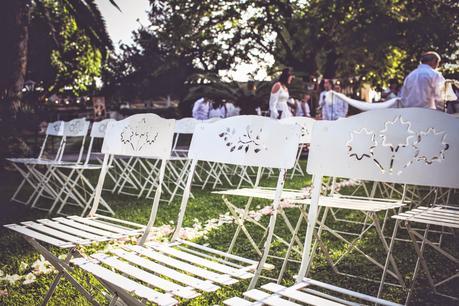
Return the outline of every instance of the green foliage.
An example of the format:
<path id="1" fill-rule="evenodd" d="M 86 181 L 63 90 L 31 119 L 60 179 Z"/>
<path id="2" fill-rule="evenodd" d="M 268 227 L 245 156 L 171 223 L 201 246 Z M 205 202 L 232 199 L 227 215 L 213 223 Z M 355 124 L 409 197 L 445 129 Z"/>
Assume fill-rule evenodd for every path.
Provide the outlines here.
<path id="1" fill-rule="evenodd" d="M 194 73 L 216 73 L 223 69 L 228 69 L 241 62 L 256 62 L 266 54 L 272 54 L 276 61 L 271 73 L 284 66 L 293 67 L 295 71 L 307 76 L 322 74 L 326 77 L 348 78 L 357 76 L 364 77 L 373 83 L 382 85 L 390 78 L 403 79 L 406 74 L 417 65 L 417 59 L 424 50 L 435 50 L 441 54 L 445 62 L 454 63 L 458 52 L 459 26 L 457 19 L 459 8 L 457 1 L 430 0 L 422 2 L 411 0 L 378 0 L 374 1 L 354 0 L 339 1 L 327 0 L 297 1 L 244 1 L 228 0 L 224 1 L 208 0 L 203 1 L 151 0 L 150 27 L 138 31 L 137 35 L 155 43 L 149 45 L 139 39 L 135 42 L 139 48 L 130 47 L 128 55 L 122 59 L 132 70 L 129 75 L 137 75 L 136 82 L 141 89 L 152 85 L 151 74 L 138 68 L 138 62 L 147 63 L 151 51 L 164 61 L 156 61 L 153 80 L 160 80 L 171 63 L 179 63 L 179 58 L 189 68 L 183 77 L 190 76 Z M 183 90 L 183 78 L 178 87 Z"/>
<path id="2" fill-rule="evenodd" d="M 86 92 L 91 89 L 94 89 L 95 79 L 101 76 L 102 56 L 102 49 L 100 49 L 99 42 L 93 42 L 85 29 L 77 23 L 77 18 L 71 14 L 71 10 L 60 2 L 49 0 L 42 3 L 46 13 L 44 13 L 39 10 L 35 14 L 43 13 L 36 18 L 43 18 L 48 19 L 49 26 L 56 32 L 53 34 L 54 46 L 53 50 L 44 50 L 50 53 L 42 56 L 49 56 L 49 62 L 53 77 L 48 79 L 48 83 L 43 84 L 49 92 L 63 92 L 64 88 L 69 89 L 76 94 Z M 38 35 L 44 35 L 41 33 L 35 33 Z"/>

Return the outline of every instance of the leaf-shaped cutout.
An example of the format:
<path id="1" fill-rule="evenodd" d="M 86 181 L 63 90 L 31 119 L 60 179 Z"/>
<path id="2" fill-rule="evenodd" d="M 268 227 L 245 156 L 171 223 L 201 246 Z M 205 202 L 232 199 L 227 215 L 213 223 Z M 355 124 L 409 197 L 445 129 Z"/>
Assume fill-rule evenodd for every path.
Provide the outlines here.
<path id="1" fill-rule="evenodd" d="M 256 140 L 260 140 L 260 136 L 258 134 L 256 137 Z"/>
<path id="2" fill-rule="evenodd" d="M 226 134 L 222 132 L 223 133 L 221 133 L 217 136 L 222 137 Z"/>
<path id="3" fill-rule="evenodd" d="M 228 137 L 224 137 L 224 141 L 227 141 L 228 139 Z"/>
<path id="4" fill-rule="evenodd" d="M 245 149 L 246 154 L 247 153 L 249 149 L 249 146 L 246 146 Z"/>
<path id="5" fill-rule="evenodd" d="M 234 146 L 232 146 L 230 150 L 230 152 L 233 152 L 234 151 L 236 147 Z"/>
<path id="6" fill-rule="evenodd" d="M 226 146 L 231 146 L 231 142 L 227 142 L 229 143 L 226 143 Z"/>
<path id="7" fill-rule="evenodd" d="M 261 149 L 257 148 L 255 148 L 254 151 L 254 153 L 257 153 L 261 151 Z"/>
<path id="8" fill-rule="evenodd" d="M 238 148 L 238 150 L 241 150 L 243 147 L 243 145 L 240 145 Z"/>

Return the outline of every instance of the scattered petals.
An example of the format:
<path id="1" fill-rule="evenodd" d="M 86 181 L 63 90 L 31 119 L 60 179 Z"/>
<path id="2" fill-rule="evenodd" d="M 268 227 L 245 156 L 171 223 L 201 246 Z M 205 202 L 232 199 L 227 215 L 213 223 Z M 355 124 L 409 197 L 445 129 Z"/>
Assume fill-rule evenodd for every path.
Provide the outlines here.
<path id="1" fill-rule="evenodd" d="M 2 279 L 7 282 L 11 285 L 14 285 L 17 281 L 21 279 L 21 278 L 22 277 L 17 274 L 10 275 L 8 274 Z"/>
<path id="2" fill-rule="evenodd" d="M 35 282 L 36 278 L 36 276 L 32 273 L 28 273 L 30 274 L 27 274 L 24 278 L 23 284 L 26 285 L 30 284 Z"/>

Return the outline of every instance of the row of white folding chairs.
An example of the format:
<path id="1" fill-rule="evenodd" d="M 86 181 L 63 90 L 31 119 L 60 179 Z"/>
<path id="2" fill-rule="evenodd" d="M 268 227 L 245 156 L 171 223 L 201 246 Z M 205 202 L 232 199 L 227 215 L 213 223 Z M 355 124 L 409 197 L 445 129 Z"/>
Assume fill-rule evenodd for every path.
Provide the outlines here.
<path id="1" fill-rule="evenodd" d="M 96 214 L 105 175 L 108 169 L 109 154 L 156 158 L 161 160 L 160 180 L 164 178 L 165 162 L 170 156 L 174 122 L 151 115 L 137 115 L 111 125 L 104 141 L 104 166 L 100 177 L 94 204 L 88 218 L 69 217 L 52 220 L 41 220 L 8 227 L 19 232 L 62 272 L 57 276 L 68 278 L 89 300 L 94 301 L 90 294 L 72 278 L 68 271 L 69 256 L 65 262 L 59 261 L 37 241 L 41 241 L 58 246 L 71 248 L 71 255 L 75 255 L 77 245 L 144 232 L 138 246 L 121 248 L 110 251 L 111 255 L 101 253 L 92 255 L 93 259 L 79 258 L 72 261 L 99 279 L 114 295 L 129 304 L 136 305 L 138 298 L 169 305 L 177 302 L 172 295 L 184 298 L 191 298 L 199 294 L 195 289 L 213 291 L 221 284 L 230 284 L 241 278 L 253 277 L 250 287 L 254 287 L 263 267 L 267 267 L 266 260 L 273 237 L 274 227 L 281 197 L 285 171 L 294 165 L 300 132 L 297 126 L 280 124 L 270 119 L 248 116 L 226 119 L 210 125 L 201 125 L 193 137 L 189 156 L 192 160 L 192 171 L 196 168 L 197 160 L 250 166 L 276 168 L 280 169 L 273 208 L 260 262 L 215 250 L 178 239 L 178 234 L 184 218 L 194 171 L 190 172 L 187 182 L 175 233 L 170 243 L 145 243 L 156 216 L 162 184 L 158 185 L 150 220 L 146 227 L 129 222 L 101 216 Z M 346 140 L 353 133 L 360 133 L 367 122 L 364 117 L 338 123 L 321 122 L 314 129 L 312 146 L 308 172 L 314 175 L 314 186 L 311 203 L 308 213 L 308 227 L 304 247 L 301 269 L 297 281 L 302 284 L 306 281 L 304 277 L 310 263 L 313 232 L 317 219 L 323 175 L 350 177 L 387 181 L 395 183 L 408 183 L 425 185 L 448 186 L 443 180 L 435 181 L 429 176 L 413 177 L 413 167 L 416 174 L 447 171 L 452 172 L 452 158 L 444 158 L 440 167 L 436 164 L 428 168 L 421 164 L 405 169 L 404 173 L 395 176 L 376 167 L 371 159 L 362 161 L 349 152 L 363 147 L 368 140 L 354 139 L 351 150 Z M 236 128 L 235 141 L 240 141 L 239 135 L 245 132 L 247 127 L 256 132 L 259 141 L 250 142 L 249 150 L 231 151 L 218 135 L 229 126 Z M 393 110 L 378 113 L 370 122 L 377 124 L 384 120 L 391 120 L 399 114 Z M 138 136 L 126 138 L 123 132 L 132 128 L 150 132 L 143 137 Z M 427 110 L 414 110 L 410 112 L 402 112 L 403 118 L 418 123 L 415 118 Z M 272 297 L 252 291 L 245 296 L 268 302 Z M 338 158 L 341 164 L 326 165 L 323 160 L 324 155 L 329 158 Z M 277 302 L 286 303 L 280 296 L 286 291 L 276 289 L 274 298 Z M 457 153 L 457 139 L 453 139 L 447 146 Z M 364 295 L 357 295 L 371 302 L 387 303 Z M 333 134 L 343 134 L 348 135 L 332 142 Z M 146 283 L 165 291 L 161 293 L 145 286 Z M 114 267 L 118 272 L 109 271 L 104 265 Z M 169 280 L 160 279 L 158 275 L 168 276 Z M 191 277 L 179 270 L 194 273 Z M 298 297 L 305 295 L 289 292 Z M 440 127 L 448 131 L 450 127 Z M 145 284 L 137 283 L 136 278 Z M 296 298 L 285 294 L 289 298 Z"/>
<path id="2" fill-rule="evenodd" d="M 330 196 L 320 196 L 319 205 L 323 215 L 317 222 L 317 232 L 311 256 L 319 249 L 323 253 L 335 272 L 349 276 L 356 276 L 363 280 L 363 276 L 340 272 L 337 265 L 342 263 L 344 258 L 357 252 L 363 260 L 367 260 L 380 269 L 379 279 L 368 279 L 380 282 L 380 289 L 378 295 L 382 294 L 383 285 L 388 284 L 405 287 L 405 283 L 391 251 L 395 235 L 387 239 L 384 230 L 390 212 L 400 213 L 403 207 L 411 202 L 406 200 L 409 180 L 415 177 L 408 177 L 406 182 L 398 183 L 390 179 L 378 181 L 369 193 L 369 197 L 343 196 L 334 192 L 335 178 L 330 189 Z M 427 139 L 423 143 L 424 149 L 428 149 L 431 134 L 436 134 L 435 126 L 427 127 L 423 130 L 418 130 L 416 135 L 410 128 L 412 124 L 403 117 L 395 115 L 382 123 L 380 131 L 374 132 L 369 120 L 361 128 L 354 131 L 350 131 L 348 136 L 336 133 L 338 139 L 345 141 L 343 148 L 349 150 L 349 155 L 359 160 L 368 158 L 373 160 L 376 166 L 384 173 L 394 175 L 393 171 L 397 171 L 396 175 L 400 175 L 405 168 L 422 159 L 417 157 L 414 152 L 411 160 L 407 160 L 405 165 L 393 164 L 407 157 L 391 156 L 391 152 L 408 150 L 418 146 L 423 137 Z M 260 254 L 259 241 L 255 241 L 244 223 L 248 221 L 262 227 L 266 233 L 267 228 L 248 214 L 253 198 L 274 199 L 274 190 L 258 187 L 259 176 L 255 188 L 246 188 L 216 192 L 222 195 L 238 226 L 231 243 L 228 252 L 232 251 L 239 234 L 244 234 L 258 254 Z M 326 225 L 327 215 L 337 210 L 361 212 L 365 217 L 362 229 L 356 233 L 344 233 L 357 236 L 349 239 L 341 232 Z M 294 249 L 294 244 L 299 245 L 295 252 L 301 252 L 304 248 L 297 236 L 302 221 L 307 219 L 308 214 L 304 209 L 296 223 L 290 221 L 282 210 L 278 212 L 286 223 L 293 237 L 289 243 L 279 237 L 275 237 L 288 245 L 287 250 L 278 279 L 280 283 L 286 267 L 288 257 Z M 374 230 L 381 243 L 386 260 L 382 262 L 376 260 L 374 256 L 360 248 L 358 243 L 370 230 Z M 337 259 L 333 260 L 320 237 L 325 230 L 348 246 L 348 250 Z M 311 202 L 308 195 L 301 191 L 290 190 L 283 193 L 283 198 L 291 204 L 303 205 L 307 207 Z M 398 199 L 384 198 L 385 192 L 381 193 L 383 198 L 375 198 L 375 188 L 396 188 L 398 184 L 404 187 Z M 226 198 L 228 196 L 243 196 L 249 198 L 242 212 Z M 358 137 L 371 139 L 362 145 L 374 144 L 367 148 L 367 153 L 355 153 L 353 146 L 360 145 Z M 373 150 L 378 143 L 391 151 L 385 153 L 390 156 L 385 156 L 380 152 L 378 157 L 384 161 L 375 159 Z M 442 149 L 449 148 L 449 144 L 440 145 L 436 156 L 432 160 L 439 161 L 443 159 Z M 389 139 L 397 139 L 405 136 L 405 143 L 394 145 L 384 140 Z M 329 163 L 331 167 L 336 167 L 336 158 L 324 159 L 321 163 Z M 391 275 L 396 282 L 385 282 L 387 274 Z M 437 183 L 433 179 L 429 188 L 437 188 Z M 334 177 L 339 177 L 340 168 L 336 168 Z M 359 179 L 358 175 L 351 175 L 346 176 L 353 179 Z M 347 118 L 341 124 L 346 127 Z M 427 113 L 435 119 L 435 114 Z M 442 138 L 443 132 L 440 132 L 438 137 Z M 344 161 L 343 167 L 350 161 Z M 383 221 L 379 220 L 382 213 Z M 451 119 L 448 115 L 449 122 L 451 125 Z M 425 162 L 430 165 L 431 160 Z M 346 222 L 355 222 L 343 219 Z M 362 182 L 360 186 L 366 186 Z M 389 130 L 393 126 L 397 127 Z"/>
<path id="3" fill-rule="evenodd" d="M 10 200 L 28 205 L 32 208 L 36 208 L 52 212 L 62 213 L 66 204 L 72 204 L 78 206 L 83 215 L 88 208 L 88 203 L 92 200 L 85 195 L 94 193 L 94 187 L 83 171 L 88 170 L 100 170 L 101 166 L 89 163 L 93 149 L 93 144 L 95 139 L 104 137 L 105 129 L 110 119 L 94 123 L 91 130 L 89 145 L 85 153 L 85 143 L 90 123 L 83 118 L 66 122 L 60 121 L 49 123 L 45 135 L 39 154 L 36 158 L 12 158 L 8 159 L 22 176 L 22 180 Z M 76 158 L 63 159 L 66 149 L 70 145 L 79 145 Z M 54 148 L 54 142 L 58 140 L 58 144 L 54 159 L 47 157 L 54 152 L 47 151 L 50 140 Z M 39 206 L 42 199 L 50 199 L 53 203 L 47 207 Z M 105 210 L 114 213 L 103 199 L 102 204 Z M 21 199 L 26 197 L 26 201 Z"/>

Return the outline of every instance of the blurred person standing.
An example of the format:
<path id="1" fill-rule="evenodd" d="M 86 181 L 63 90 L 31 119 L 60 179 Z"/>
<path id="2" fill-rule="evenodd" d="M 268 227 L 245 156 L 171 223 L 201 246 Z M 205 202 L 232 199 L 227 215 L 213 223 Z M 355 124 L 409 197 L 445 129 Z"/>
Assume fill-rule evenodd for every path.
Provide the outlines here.
<path id="1" fill-rule="evenodd" d="M 338 83 L 335 87 L 331 80 L 325 79 L 324 82 L 324 91 L 320 95 L 319 107 L 321 108 L 322 120 L 335 120 L 346 117 L 348 110 L 348 104 L 344 100 L 337 98 L 333 95 L 329 94 L 332 89 L 337 92 L 341 92 L 341 87 Z"/>
<path id="2" fill-rule="evenodd" d="M 296 107 L 295 116 L 306 117 L 311 117 L 310 109 L 311 97 L 309 94 L 304 94 L 302 100 L 296 100 Z"/>
<path id="3" fill-rule="evenodd" d="M 199 120 L 204 120 L 208 119 L 209 110 L 210 104 L 204 97 L 202 97 L 195 101 L 195 102 L 193 106 L 192 113 L 192 117 Z"/>
<path id="4" fill-rule="evenodd" d="M 389 82 L 389 87 L 381 93 L 381 96 L 382 100 L 388 100 L 399 97 L 400 89 L 400 87 L 398 81 L 395 79 L 390 79 Z"/>
<path id="5" fill-rule="evenodd" d="M 256 98 L 256 85 L 254 81 L 248 81 L 247 84 L 247 90 L 242 92 L 240 101 L 238 101 L 238 105 L 237 105 L 240 109 L 239 115 L 259 115 L 259 110 L 261 106 L 262 102 L 257 96 Z"/>
<path id="6" fill-rule="evenodd" d="M 288 103 L 289 95 L 288 87 L 294 77 L 291 73 L 289 68 L 284 68 L 277 82 L 273 86 L 271 92 L 269 103 L 270 117 L 276 119 L 280 119 L 289 117 L 293 116 L 289 109 Z"/>
<path id="7" fill-rule="evenodd" d="M 226 118 L 228 115 L 228 111 L 226 103 L 219 99 L 216 99 L 211 102 L 209 107 L 208 118 Z"/>
<path id="8" fill-rule="evenodd" d="M 441 59 L 438 53 L 431 51 L 424 53 L 421 57 L 419 66 L 414 70 L 405 78 L 403 86 L 401 90 L 402 106 L 405 107 L 416 107 L 436 109 L 442 109 L 443 107 L 442 90 L 444 92 L 445 80 L 441 73 L 437 71 L 440 63 Z"/>

